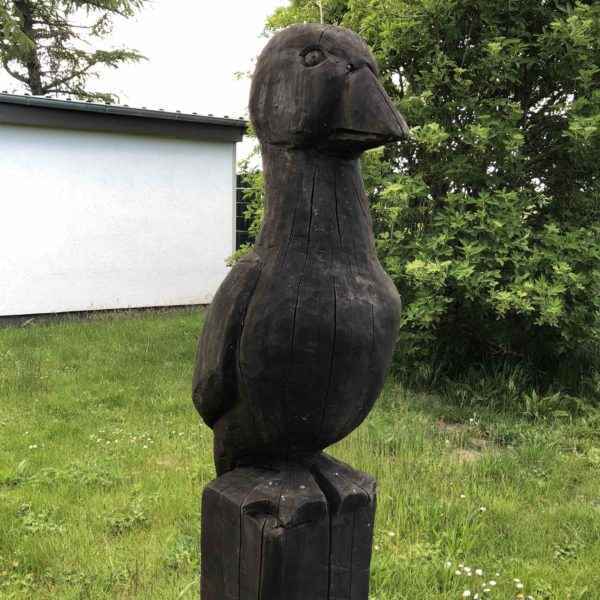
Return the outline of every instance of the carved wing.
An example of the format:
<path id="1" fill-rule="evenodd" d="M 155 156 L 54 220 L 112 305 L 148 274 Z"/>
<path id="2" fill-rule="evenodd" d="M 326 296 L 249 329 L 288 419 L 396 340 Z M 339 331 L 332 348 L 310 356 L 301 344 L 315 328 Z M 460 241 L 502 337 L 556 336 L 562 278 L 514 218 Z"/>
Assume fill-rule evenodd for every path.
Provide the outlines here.
<path id="1" fill-rule="evenodd" d="M 211 427 L 236 402 L 238 395 L 236 370 L 237 366 L 238 345 L 246 312 L 261 272 L 262 264 L 257 256 L 253 252 L 237 262 L 219 288 L 209 309 L 199 341 L 193 383 L 193 398 L 196 408 L 207 425 Z"/>

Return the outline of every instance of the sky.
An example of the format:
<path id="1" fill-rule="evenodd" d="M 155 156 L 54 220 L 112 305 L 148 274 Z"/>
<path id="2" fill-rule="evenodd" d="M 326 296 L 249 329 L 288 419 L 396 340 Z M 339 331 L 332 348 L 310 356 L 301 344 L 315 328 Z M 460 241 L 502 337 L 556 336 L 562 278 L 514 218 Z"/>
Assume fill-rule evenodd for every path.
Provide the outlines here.
<path id="1" fill-rule="evenodd" d="M 287 4 L 287 0 L 151 0 L 137 16 L 128 20 L 116 20 L 113 35 L 102 43 L 102 47 L 116 47 L 123 46 L 136 49 L 146 56 L 148 60 L 134 65 L 123 65 L 118 70 L 104 69 L 100 82 L 92 84 L 97 88 L 118 94 L 121 103 L 136 107 L 159 108 L 219 116 L 246 117 L 250 82 L 248 78 L 236 79 L 236 73 L 252 71 L 254 60 L 268 39 L 263 35 L 265 21 L 275 8 Z M 0 89 L 21 92 L 15 81 L 0 72 Z M 247 141 L 239 149 L 240 156 L 244 156 L 252 146 Z"/>

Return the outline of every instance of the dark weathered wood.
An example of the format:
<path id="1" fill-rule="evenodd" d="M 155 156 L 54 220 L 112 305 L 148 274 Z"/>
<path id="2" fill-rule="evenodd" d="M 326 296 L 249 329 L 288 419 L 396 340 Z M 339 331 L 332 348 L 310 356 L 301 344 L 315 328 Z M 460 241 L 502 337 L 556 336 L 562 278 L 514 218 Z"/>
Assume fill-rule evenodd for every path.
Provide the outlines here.
<path id="1" fill-rule="evenodd" d="M 218 547 L 220 558 L 203 558 L 203 589 L 206 598 L 231 598 L 237 584 L 240 597 L 267 600 L 286 598 L 366 600 L 375 500 L 374 480 L 320 454 L 323 449 L 349 434 L 365 419 L 381 390 L 394 348 L 400 316 L 400 299 L 395 287 L 377 259 L 367 198 L 360 173 L 359 157 L 364 150 L 400 139 L 408 128 L 377 80 L 377 66 L 368 48 L 356 34 L 337 26 L 303 25 L 290 28 L 274 36 L 260 56 L 253 80 L 250 102 L 251 118 L 261 143 L 266 187 L 265 218 L 254 250 L 234 266 L 213 299 L 199 343 L 193 394 L 197 410 L 215 433 L 214 459 L 219 479 L 206 489 L 204 501 L 205 552 Z M 268 464 L 278 477 L 251 470 Z M 290 526 L 309 507 L 307 523 Z"/>
<path id="2" fill-rule="evenodd" d="M 202 567 L 202 600 L 363 600 L 368 597 L 369 571 L 375 502 L 375 482 L 371 477 L 325 455 L 321 455 L 303 464 L 283 463 L 260 470 L 250 467 L 239 467 L 218 478 L 206 487 L 203 498 Z"/>
<path id="3" fill-rule="evenodd" d="M 330 552 L 329 567 L 330 573 L 329 600 L 364 600 L 368 599 L 369 583 L 369 572 L 376 504 L 376 484 L 373 478 L 330 457 L 322 454 L 315 460 L 312 471 L 328 501 L 330 516 Z"/>
<path id="4" fill-rule="evenodd" d="M 219 474 L 260 455 L 284 458 L 319 451 L 347 435 L 365 418 L 379 393 L 391 358 L 399 322 L 400 302 L 398 293 L 376 257 L 367 199 L 361 178 L 358 158 L 363 150 L 400 138 L 406 126 L 377 80 L 375 61 L 363 41 L 350 31 L 336 27 L 309 25 L 290 28 L 274 36 L 259 59 L 254 77 L 250 104 L 252 120 L 262 143 L 266 187 L 266 209 L 264 223 L 254 251 L 235 265 L 214 298 L 201 337 L 194 381 L 194 400 L 201 415 L 215 433 L 215 458 Z"/>

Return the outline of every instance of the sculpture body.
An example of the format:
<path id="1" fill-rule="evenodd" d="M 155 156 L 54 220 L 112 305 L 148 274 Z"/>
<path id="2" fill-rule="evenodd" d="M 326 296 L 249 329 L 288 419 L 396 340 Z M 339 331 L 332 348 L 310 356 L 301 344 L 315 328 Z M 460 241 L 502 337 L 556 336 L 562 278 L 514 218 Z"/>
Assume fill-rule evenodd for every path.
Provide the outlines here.
<path id="1" fill-rule="evenodd" d="M 239 464 L 252 464 L 265 457 L 287 458 L 315 453 L 347 435 L 366 417 L 381 389 L 390 362 L 399 322 L 400 300 L 395 287 L 376 257 L 367 199 L 360 174 L 359 156 L 364 150 L 399 138 L 407 128 L 378 82 L 375 62 L 364 42 L 350 31 L 334 27 L 308 25 L 289 28 L 272 39 L 259 59 L 251 95 L 251 116 L 262 145 L 266 189 L 266 213 L 255 249 L 232 269 L 213 300 L 200 341 L 193 396 L 201 416 L 215 431 L 215 461 L 220 475 Z"/>
<path id="2" fill-rule="evenodd" d="M 400 139 L 408 129 L 378 81 L 376 63 L 362 39 L 344 28 L 319 25 L 293 26 L 273 37 L 259 59 L 253 81 L 250 103 L 251 117 L 261 143 L 266 190 L 264 223 L 254 250 L 235 265 L 219 289 L 210 308 L 199 344 L 193 395 L 199 413 L 214 432 L 217 480 L 204 491 L 203 591 L 206 600 L 214 598 L 296 598 L 319 599 L 366 599 L 375 498 L 374 480 L 320 453 L 323 449 L 346 436 L 364 420 L 380 392 L 392 357 L 400 315 L 400 300 L 395 287 L 377 260 L 367 199 L 362 182 L 359 159 L 364 150 Z M 227 575 L 222 559 L 210 548 L 215 539 L 222 539 L 226 530 L 233 532 L 238 566 Z M 245 567 L 252 539 L 260 559 L 261 574 Z M 298 538 L 294 523 L 311 524 Z M 222 514 L 220 522 L 215 524 L 206 511 Z M 292 501 L 286 509 L 282 497 Z M 357 542 L 356 552 L 346 553 Z"/>

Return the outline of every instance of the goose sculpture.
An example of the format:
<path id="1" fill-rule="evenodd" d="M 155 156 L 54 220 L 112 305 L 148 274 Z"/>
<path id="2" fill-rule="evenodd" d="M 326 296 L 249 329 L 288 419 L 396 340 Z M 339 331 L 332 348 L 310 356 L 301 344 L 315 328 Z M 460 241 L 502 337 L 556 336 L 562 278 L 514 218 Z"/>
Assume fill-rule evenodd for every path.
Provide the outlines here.
<path id="1" fill-rule="evenodd" d="M 193 384 L 193 399 L 198 412 L 214 433 L 214 460 L 219 476 L 241 466 L 254 466 L 274 460 L 303 462 L 323 459 L 322 450 L 348 435 L 366 418 L 382 388 L 397 336 L 401 305 L 398 292 L 377 258 L 367 197 L 362 181 L 359 158 L 365 150 L 400 140 L 409 129 L 379 82 L 376 60 L 360 37 L 347 29 L 328 25 L 309 24 L 290 27 L 271 38 L 258 60 L 251 88 L 250 116 L 261 145 L 266 190 L 264 220 L 253 250 L 235 264 L 218 290 L 208 312 L 200 338 Z"/>

